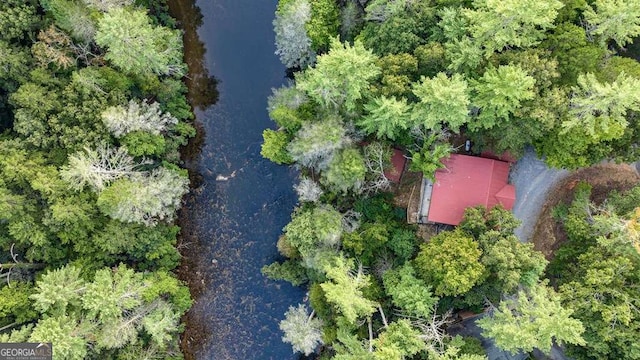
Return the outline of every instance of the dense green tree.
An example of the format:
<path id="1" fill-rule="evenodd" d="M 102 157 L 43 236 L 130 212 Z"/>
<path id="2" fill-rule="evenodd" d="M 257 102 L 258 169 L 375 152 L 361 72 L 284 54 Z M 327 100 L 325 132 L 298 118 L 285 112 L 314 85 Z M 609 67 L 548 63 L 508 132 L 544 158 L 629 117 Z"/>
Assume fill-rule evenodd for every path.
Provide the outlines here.
<path id="1" fill-rule="evenodd" d="M 433 295 L 430 285 L 415 276 L 415 269 L 408 263 L 399 269 L 387 271 L 383 277 L 386 293 L 391 296 L 393 304 L 399 308 L 405 315 L 421 318 L 427 318 L 431 316 L 435 308 L 438 298 Z"/>
<path id="2" fill-rule="evenodd" d="M 361 191 L 365 179 L 366 169 L 363 157 L 361 153 L 358 149 L 348 148 L 337 153 L 332 159 L 323 175 L 321 182 L 326 185 L 332 190 L 337 193 L 346 193 L 350 191 L 358 192 Z"/>
<path id="3" fill-rule="evenodd" d="M 562 2 L 555 0 L 545 0 L 541 1 L 531 0 L 522 1 L 518 0 L 479 0 L 474 2 L 475 9 L 464 9 L 462 13 L 469 24 L 469 32 L 482 47 L 487 57 L 497 51 L 501 51 L 507 47 L 515 47 L 524 48 L 538 44 L 544 37 L 544 31 L 553 27 L 554 20 L 559 9 L 563 6 Z"/>
<path id="4" fill-rule="evenodd" d="M 416 274 L 429 284 L 434 284 L 434 294 L 452 296 L 463 294 L 473 287 L 479 280 L 483 273 L 484 267 L 479 261 L 481 254 L 478 244 L 473 238 L 459 230 L 442 232 L 431 238 L 429 243 L 422 245 L 419 253 L 415 260 Z"/>
<path id="5" fill-rule="evenodd" d="M 294 161 L 287 151 L 287 145 L 289 144 L 290 138 L 288 134 L 282 131 L 276 131 L 269 129 L 265 129 L 263 132 L 263 143 L 261 147 L 261 155 L 265 158 L 270 160 L 278 164 L 290 164 Z"/>
<path id="6" fill-rule="evenodd" d="M 409 358 L 427 347 L 421 337 L 420 332 L 412 327 L 410 321 L 406 319 L 401 319 L 388 325 L 375 341 L 374 359 L 379 360 L 387 360 L 395 359 L 400 360 Z"/>
<path id="7" fill-rule="evenodd" d="M 327 204 L 323 206 L 314 208 L 301 208 L 295 212 L 290 223 L 284 229 L 288 243 L 297 248 L 300 253 L 303 257 L 310 256 L 317 247 L 328 246 L 333 246 L 338 243 L 342 231 L 341 214 Z"/>
<path id="8" fill-rule="evenodd" d="M 598 36 L 604 45 L 610 40 L 614 40 L 620 48 L 633 41 L 633 38 L 640 35 L 640 2 L 636 0 L 597 0 L 592 3 L 596 7 L 587 6 L 584 12 L 584 17 L 587 23 L 587 30 L 592 35 Z"/>
<path id="9" fill-rule="evenodd" d="M 363 44 L 357 41 L 352 45 L 342 43 L 337 39 L 333 39 L 328 53 L 318 57 L 316 66 L 297 76 L 297 88 L 303 90 L 314 100 L 325 107 L 335 109 L 343 107 L 350 112 L 356 110 L 358 103 L 367 93 L 370 82 L 379 75 L 380 70 L 375 63 L 376 57 L 372 52 L 364 48 Z"/>
<path id="10" fill-rule="evenodd" d="M 438 130 L 443 123 L 449 129 L 454 132 L 459 132 L 461 126 L 465 125 L 469 119 L 469 109 L 470 103 L 468 86 L 466 81 L 460 74 L 455 74 L 450 77 L 443 73 L 438 73 L 435 77 L 430 79 L 425 77 L 422 78 L 420 83 L 414 85 L 413 90 L 414 94 L 419 98 L 419 102 L 415 106 L 412 115 L 412 119 L 415 124 L 423 125 L 428 129 Z"/>
<path id="11" fill-rule="evenodd" d="M 333 263 L 326 266 L 325 270 L 328 281 L 321 283 L 320 285 L 325 294 L 326 299 L 328 303 L 332 304 L 345 320 L 348 324 L 355 324 L 359 318 L 370 316 L 375 311 L 377 304 L 373 301 L 366 298 L 363 294 L 363 289 L 369 285 L 370 281 L 369 277 L 362 272 L 362 269 L 354 271 L 353 260 L 337 257 Z"/>
<path id="12" fill-rule="evenodd" d="M 26 37 L 32 36 L 39 25 L 41 20 L 38 14 L 37 2 L 28 0 L 7 0 L 0 3 L 0 34 L 2 34 L 2 39 L 6 41 L 18 41 L 22 40 Z"/>
<path id="13" fill-rule="evenodd" d="M 334 0 L 311 0 L 311 15 L 309 20 L 306 24 L 307 32 L 311 40 L 312 48 L 317 51 L 325 50 L 329 47 L 331 40 L 337 37 L 340 26 L 340 10 L 337 4 Z"/>
<path id="14" fill-rule="evenodd" d="M 407 103 L 406 99 L 401 98 L 399 100 L 394 97 L 389 98 L 384 96 L 380 96 L 372 100 L 363 107 L 368 114 L 357 120 L 358 125 L 364 129 L 367 133 L 371 134 L 375 133 L 377 138 L 387 138 L 393 140 L 397 138 L 400 132 L 407 129 L 410 125 L 410 117 L 411 107 Z"/>
<path id="15" fill-rule="evenodd" d="M 179 32 L 160 26 L 153 26 L 145 11 L 122 8 L 116 8 L 105 14 L 99 21 L 95 39 L 98 45 L 107 49 L 105 58 L 124 71 L 132 73 L 153 73 L 161 75 L 174 75 L 178 77 L 183 76 L 185 70 L 182 61 L 182 40 Z"/>
<path id="16" fill-rule="evenodd" d="M 515 65 L 506 65 L 495 68 L 488 68 L 481 78 L 473 83 L 473 90 L 472 103 L 480 110 L 476 120 L 469 123 L 470 129 L 490 129 L 498 123 L 507 121 L 512 114 L 520 107 L 523 101 L 533 99 L 535 95 L 533 91 L 536 80 L 520 67 Z"/>
<path id="17" fill-rule="evenodd" d="M 477 321 L 478 326 L 483 329 L 483 336 L 492 338 L 501 349 L 509 351 L 514 354 L 520 351 L 529 352 L 536 348 L 546 353 L 550 353 L 554 341 L 560 344 L 565 343 L 583 345 L 585 342 L 581 335 L 584 331 L 584 327 L 580 321 L 571 317 L 573 310 L 565 309 L 561 304 L 560 297 L 555 291 L 544 284 L 540 284 L 518 292 L 517 297 L 501 301 L 499 308 L 495 310 L 492 316 L 483 318 Z"/>
<path id="18" fill-rule="evenodd" d="M 580 133 L 591 142 L 597 142 L 611 140 L 621 137 L 628 125 L 627 112 L 640 110 L 640 94 L 636 91 L 640 86 L 640 80 L 628 77 L 622 74 L 612 83 L 600 83 L 593 74 L 589 73 L 578 77 L 578 86 L 574 87 L 569 110 L 571 117 L 562 123 L 563 133 Z"/>

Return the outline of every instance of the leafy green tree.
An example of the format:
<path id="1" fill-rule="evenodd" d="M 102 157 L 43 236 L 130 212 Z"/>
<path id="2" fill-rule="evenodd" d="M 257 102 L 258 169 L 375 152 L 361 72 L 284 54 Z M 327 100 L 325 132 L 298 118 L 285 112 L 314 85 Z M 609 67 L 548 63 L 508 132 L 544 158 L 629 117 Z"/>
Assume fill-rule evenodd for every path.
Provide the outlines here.
<path id="1" fill-rule="evenodd" d="M 336 257 L 334 263 L 325 267 L 326 276 L 328 280 L 320 285 L 325 294 L 326 300 L 335 307 L 348 324 L 355 324 L 358 318 L 369 316 L 375 311 L 377 304 L 373 301 L 366 298 L 363 294 L 363 288 L 367 287 L 370 283 L 369 276 L 363 274 L 362 269 L 354 272 L 352 260 L 341 257 Z"/>
<path id="2" fill-rule="evenodd" d="M 548 354 L 554 342 L 583 345 L 585 342 L 581 335 L 584 331 L 584 327 L 580 321 L 571 317 L 573 310 L 562 308 L 560 297 L 555 291 L 544 284 L 538 284 L 526 290 L 520 290 L 516 298 L 501 301 L 499 308 L 489 317 L 485 317 L 477 321 L 478 326 L 484 330 L 483 335 L 494 339 L 497 346 L 514 354 L 520 351 L 529 352 L 536 348 Z"/>
<path id="3" fill-rule="evenodd" d="M 161 221 L 170 221 L 181 204 L 182 197 L 188 190 L 189 179 L 175 171 L 161 167 L 155 170 L 148 175 L 135 174 L 131 179 L 123 178 L 115 181 L 100 193 L 97 203 L 102 212 L 114 219 L 122 221 L 143 224 L 151 227 Z"/>
<path id="4" fill-rule="evenodd" d="M 374 98 L 363 107 L 368 114 L 357 120 L 357 124 L 364 129 L 367 133 L 371 134 L 375 133 L 377 138 L 381 138 L 385 137 L 395 141 L 400 132 L 407 129 L 410 125 L 410 117 L 411 107 L 407 103 L 406 99 L 402 98 L 399 100 L 394 97 L 389 98 L 384 96 Z"/>
<path id="5" fill-rule="evenodd" d="M 535 79 L 529 75 L 521 68 L 515 65 L 507 65 L 496 68 L 488 68 L 481 78 L 473 84 L 473 89 L 474 95 L 472 98 L 473 105 L 479 108 L 479 114 L 476 121 L 469 123 L 470 129 L 490 129 L 502 121 L 507 121 L 512 114 L 520 107 L 523 101 L 533 99 L 535 95 L 533 88 L 535 84 Z"/>
<path id="6" fill-rule="evenodd" d="M 408 263 L 401 268 L 387 271 L 383 277 L 386 293 L 391 296 L 393 304 L 399 308 L 405 315 L 421 318 L 427 318 L 431 316 L 435 308 L 438 298 L 434 296 L 431 290 L 431 286 L 415 276 L 415 269 Z"/>
<path id="7" fill-rule="evenodd" d="M 72 316 L 57 316 L 43 319 L 35 326 L 29 338 L 29 342 L 51 342 L 57 344 L 53 348 L 53 355 L 56 359 L 71 360 L 81 360 L 86 358 L 88 354 L 87 346 L 88 342 L 84 336 L 88 335 L 90 329 L 90 325 L 86 323 L 82 323 Z"/>
<path id="8" fill-rule="evenodd" d="M 374 355 L 374 359 L 385 360 L 397 359 L 400 360 L 408 358 L 418 353 L 426 348 L 425 342 L 421 339 L 421 333 L 412 327 L 408 319 L 402 319 L 397 321 L 390 323 L 374 342 L 375 348 Z"/>
<path id="9" fill-rule="evenodd" d="M 55 315 L 61 315 L 66 313 L 68 309 L 79 307 L 85 288 L 85 282 L 80 276 L 81 268 L 73 266 L 65 266 L 65 267 L 49 271 L 42 276 L 41 280 L 36 283 L 36 293 L 31 296 L 34 301 L 34 308 L 41 313 L 47 313 Z"/>
<path id="10" fill-rule="evenodd" d="M 293 160 L 303 166 L 316 168 L 321 170 L 326 168 L 336 151 L 342 148 L 347 142 L 346 131 L 338 119 L 334 118 L 329 118 L 322 121 L 305 124 L 296 134 L 287 147 L 288 152 Z"/>
<path id="11" fill-rule="evenodd" d="M 410 54 L 403 53 L 399 54 L 389 54 L 380 58 L 378 64 L 381 70 L 381 76 L 380 83 L 374 92 L 380 94 L 380 96 L 388 98 L 404 98 L 411 97 L 411 83 L 417 79 L 418 67 L 418 59 Z"/>
<path id="12" fill-rule="evenodd" d="M 543 39 L 545 30 L 552 28 L 559 9 L 563 6 L 562 2 L 557 0 L 545 0 L 541 1 L 529 0 L 522 1 L 514 0 L 499 1 L 493 0 L 479 0 L 474 2 L 475 9 L 464 9 L 462 12 L 469 24 L 469 32 L 478 43 L 484 48 L 485 56 L 488 57 L 497 51 L 501 51 L 507 47 L 518 47 L 523 48 L 536 45 Z"/>
<path id="13" fill-rule="evenodd" d="M 600 83 L 593 74 L 589 73 L 578 77 L 578 86 L 573 88 L 569 112 L 572 118 L 565 120 L 562 124 L 562 133 L 580 133 L 592 142 L 606 141 L 620 138 L 628 125 L 627 112 L 640 110 L 640 96 L 635 90 L 640 87 L 640 80 L 628 77 L 621 73 L 613 83 Z"/>
<path id="14" fill-rule="evenodd" d="M 33 34 L 39 25 L 41 20 L 37 11 L 37 2 L 28 0 L 7 0 L 0 3 L 0 34 L 2 34 L 2 39 L 6 41 L 19 41 Z"/>
<path id="15" fill-rule="evenodd" d="M 640 35 L 640 3 L 636 0 L 618 0 L 610 1 L 597 0 L 593 2 L 594 7 L 588 5 L 584 12 L 584 17 L 588 25 L 587 30 L 592 35 L 598 36 L 604 45 L 610 40 L 614 40 L 620 48 L 632 42 L 634 38 Z"/>
<path id="16" fill-rule="evenodd" d="M 440 128 L 441 124 L 445 124 L 450 130 L 457 133 L 463 125 L 469 121 L 469 109 L 470 103 L 468 86 L 466 81 L 460 74 L 455 74 L 450 77 L 443 73 L 438 73 L 435 77 L 430 79 L 425 77 L 421 79 L 420 83 L 414 85 L 413 90 L 414 94 L 419 98 L 419 102 L 415 106 L 412 115 L 412 119 L 414 123 L 423 125 L 428 129 L 436 130 Z"/>
<path id="17" fill-rule="evenodd" d="M 145 11 L 122 8 L 116 8 L 105 14 L 99 21 L 95 39 L 98 45 L 107 49 L 105 58 L 110 61 L 116 66 L 126 72 L 143 74 L 148 73 L 154 73 L 160 75 L 174 75 L 178 77 L 184 76 L 185 70 L 182 61 L 182 40 L 179 32 L 160 26 L 153 26 Z"/>
<path id="18" fill-rule="evenodd" d="M 297 67 L 304 68 L 314 62 L 316 55 L 311 46 L 312 42 L 307 32 L 306 25 L 311 18 L 311 6 L 308 0 L 296 0 L 284 2 L 276 13 L 273 23 L 275 33 L 276 53 L 280 58 L 281 62 L 288 68 Z"/>
<path id="19" fill-rule="evenodd" d="M 410 167 L 411 171 L 418 171 L 423 173 L 423 175 L 434 180 L 436 170 L 443 168 L 442 159 L 447 158 L 452 151 L 453 150 L 449 144 L 440 142 L 439 143 L 436 135 L 432 135 L 425 139 L 420 150 L 411 152 L 411 157 L 412 161 Z"/>
<path id="20" fill-rule="evenodd" d="M 290 306 L 288 310 L 285 314 L 285 319 L 281 321 L 279 327 L 284 332 L 283 341 L 292 344 L 294 352 L 301 352 L 307 356 L 311 354 L 316 348 L 324 343 L 322 339 L 322 321 L 314 317 L 314 313 L 308 314 L 308 310 L 305 305 L 300 304 L 296 307 Z"/>
<path id="21" fill-rule="evenodd" d="M 588 41 L 587 35 L 583 27 L 569 23 L 564 23 L 557 26 L 554 30 L 541 45 L 545 48 L 551 50 L 553 56 L 558 62 L 558 69 L 562 76 L 558 78 L 557 82 L 568 85 L 575 85 L 577 79 L 580 74 L 597 72 L 603 60 L 607 55 L 607 50 L 601 46 L 592 42 Z"/>
<path id="22" fill-rule="evenodd" d="M 363 157 L 359 150 L 354 148 L 346 148 L 335 155 L 329 164 L 327 169 L 324 173 L 321 181 L 331 189 L 340 193 L 346 193 L 350 191 L 359 192 L 362 188 L 365 179 L 366 169 Z"/>
<path id="23" fill-rule="evenodd" d="M 36 319 L 38 315 L 36 311 L 33 309 L 32 302 L 29 297 L 33 294 L 34 290 L 32 284 L 24 282 L 19 282 L 11 281 L 8 286 L 3 286 L 0 290 L 0 320 L 0 326 L 4 327 L 8 325 L 19 324 L 32 321 Z"/>
<path id="24" fill-rule="evenodd" d="M 87 44 L 93 41 L 96 31 L 96 25 L 94 20 L 91 15 L 91 10 L 81 2 L 68 0 L 42 0 L 41 2 L 43 7 L 48 13 L 52 15 L 55 20 L 57 26 L 66 31 L 76 40 L 82 43 Z"/>
<path id="25" fill-rule="evenodd" d="M 306 24 L 306 28 L 314 50 L 320 51 L 328 48 L 333 38 L 337 37 L 340 24 L 340 10 L 336 2 L 332 0 L 311 0 L 311 16 L 309 20 Z"/>
<path id="26" fill-rule="evenodd" d="M 361 40 L 368 49 L 372 49 L 376 54 L 381 55 L 407 53 L 412 53 L 415 48 L 425 43 L 432 33 L 435 23 L 435 12 L 430 2 L 384 1 L 374 1 L 367 5 L 365 18 L 369 20 L 356 38 Z"/>
<path id="27" fill-rule="evenodd" d="M 484 266 L 479 262 L 481 254 L 478 244 L 473 238 L 459 230 L 443 232 L 431 238 L 429 243 L 422 245 L 419 253 L 415 260 L 415 267 L 417 275 L 429 284 L 433 284 L 435 295 L 453 296 L 463 294 L 472 288 L 480 279 L 484 271 Z"/>
<path id="28" fill-rule="evenodd" d="M 290 164 L 294 161 L 287 151 L 287 145 L 289 144 L 290 138 L 288 134 L 282 131 L 276 131 L 269 129 L 265 129 L 263 132 L 263 137 L 264 141 L 261 148 L 261 155 L 266 158 L 278 164 Z"/>
<path id="29" fill-rule="evenodd" d="M 364 48 L 362 42 L 356 41 L 353 46 L 341 43 L 338 39 L 333 39 L 328 53 L 318 57 L 316 66 L 296 77 L 297 88 L 303 90 L 314 100 L 326 108 L 337 109 L 343 107 L 350 112 L 356 110 L 359 101 L 367 94 L 369 85 L 379 74 L 380 70 L 376 64 L 376 56 L 370 51 Z"/>
<path id="30" fill-rule="evenodd" d="M 286 238 L 289 244 L 298 249 L 302 257 L 306 257 L 311 256 L 318 247 L 328 247 L 336 245 L 339 242 L 342 231 L 342 215 L 329 205 L 324 205 L 313 208 L 302 208 L 293 213 L 291 222 L 284 228 Z"/>

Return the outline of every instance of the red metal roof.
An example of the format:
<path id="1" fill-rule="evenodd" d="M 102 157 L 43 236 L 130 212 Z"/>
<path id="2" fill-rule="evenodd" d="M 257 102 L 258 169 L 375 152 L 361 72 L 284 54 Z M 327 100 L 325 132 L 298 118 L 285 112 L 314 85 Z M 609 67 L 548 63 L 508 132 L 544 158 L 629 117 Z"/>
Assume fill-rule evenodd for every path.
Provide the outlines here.
<path id="1" fill-rule="evenodd" d="M 501 203 L 506 210 L 511 210 L 515 201 L 515 188 L 508 184 L 509 164 L 503 161 L 463 155 L 453 154 L 443 162 L 445 168 L 436 171 L 428 216 L 430 222 L 458 225 L 462 219 L 465 208 L 480 205 L 490 208 Z"/>
<path id="2" fill-rule="evenodd" d="M 393 149 L 393 152 L 391 160 L 392 168 L 389 170 L 384 172 L 384 174 L 390 181 L 395 182 L 399 182 L 404 170 L 405 165 L 407 161 L 402 151 L 398 149 Z"/>

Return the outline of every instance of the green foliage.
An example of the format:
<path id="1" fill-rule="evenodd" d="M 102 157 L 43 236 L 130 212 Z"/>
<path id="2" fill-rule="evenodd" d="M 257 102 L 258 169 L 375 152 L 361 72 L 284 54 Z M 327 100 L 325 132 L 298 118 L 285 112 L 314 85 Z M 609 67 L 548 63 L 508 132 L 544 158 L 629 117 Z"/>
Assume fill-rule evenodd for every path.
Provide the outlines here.
<path id="1" fill-rule="evenodd" d="M 567 343 L 571 344 L 584 345 L 585 341 L 581 335 L 584 331 L 584 327 L 580 321 L 571 317 L 574 311 L 564 308 L 561 304 L 559 295 L 551 288 L 542 283 L 530 288 L 526 291 L 520 290 L 515 298 L 504 300 L 500 303 L 499 308 L 489 317 L 485 317 L 477 321 L 478 326 L 483 329 L 483 336 L 492 338 L 498 347 L 514 354 L 520 351 L 529 352 L 537 348 L 545 353 L 549 354 L 554 341 L 560 344 Z"/>
<path id="2" fill-rule="evenodd" d="M 569 132 L 574 133 L 578 132 L 592 142 L 608 141 L 621 137 L 628 124 L 626 117 L 628 111 L 640 111 L 640 96 L 635 90 L 640 87 L 640 80 L 628 77 L 621 73 L 613 83 L 600 83 L 592 73 L 578 76 L 578 86 L 573 88 L 569 112 L 572 117 L 562 123 L 562 134 Z"/>
<path id="3" fill-rule="evenodd" d="M 153 26 L 149 18 L 144 11 L 118 8 L 107 12 L 99 21 L 96 36 L 96 43 L 100 46 L 108 49 L 105 58 L 124 71 L 130 73 L 154 73 L 160 75 L 174 75 L 181 78 L 185 70 L 182 62 L 182 40 L 179 32 L 160 26 Z"/>
<path id="4" fill-rule="evenodd" d="M 384 332 L 381 333 L 375 342 L 374 359 L 378 360 L 397 359 L 402 359 L 412 356 L 425 349 L 425 343 L 420 337 L 420 332 L 412 327 L 410 321 L 406 319 L 402 319 L 388 325 Z"/>
<path id="5" fill-rule="evenodd" d="M 377 61 L 382 73 L 379 87 L 376 91 L 384 97 L 401 97 L 411 97 L 411 82 L 415 80 L 417 76 L 418 66 L 418 59 L 410 54 L 404 53 L 399 54 L 390 54 L 382 57 Z"/>
<path id="6" fill-rule="evenodd" d="M 164 136 L 141 131 L 135 131 L 127 134 L 121 138 L 121 143 L 125 146 L 128 153 L 134 157 L 151 156 L 159 156 L 165 153 L 167 146 Z"/>
<path id="7" fill-rule="evenodd" d="M 0 3 L 0 33 L 5 41 L 20 41 L 26 38 L 33 37 L 35 30 L 40 24 L 40 17 L 37 12 L 37 2 L 28 0 L 7 0 Z"/>
<path id="8" fill-rule="evenodd" d="M 487 57 L 497 51 L 501 51 L 507 47 L 518 47 L 523 48 L 535 45 L 544 37 L 544 31 L 553 27 L 554 20 L 558 11 L 563 5 L 559 0 L 525 0 L 506 0 L 501 1 L 487 0 L 474 1 L 475 9 L 463 9 L 463 14 L 469 24 L 469 32 L 482 47 Z"/>
<path id="9" fill-rule="evenodd" d="M 329 205 L 325 205 L 320 207 L 310 208 L 303 208 L 299 209 L 293 214 L 291 222 L 285 226 L 284 230 L 287 238 L 288 243 L 295 247 L 299 251 L 303 258 L 312 256 L 315 249 L 322 246 L 327 247 L 336 245 L 340 239 L 342 228 L 342 215 Z"/>
<path id="10" fill-rule="evenodd" d="M 328 280 L 320 285 L 325 295 L 327 302 L 333 305 L 338 312 L 342 315 L 347 323 L 354 324 L 361 317 L 369 316 L 375 311 L 376 303 L 364 297 L 362 293 L 363 288 L 367 287 L 370 282 L 369 277 L 364 275 L 360 269 L 354 273 L 353 264 L 352 260 L 346 260 L 341 257 L 337 257 L 334 263 L 329 265 L 324 269 Z"/>
<path id="11" fill-rule="evenodd" d="M 311 16 L 305 27 L 307 31 L 308 35 L 311 40 L 312 48 L 316 51 L 320 51 L 328 49 L 332 39 L 337 36 L 340 25 L 340 11 L 335 0 L 310 0 L 311 10 Z"/>
<path id="12" fill-rule="evenodd" d="M 479 262 L 481 251 L 477 242 L 460 230 L 443 232 L 431 238 L 429 243 L 422 245 L 419 253 L 415 260 L 415 267 L 417 275 L 429 284 L 434 285 L 434 294 L 452 296 L 465 293 L 473 287 L 480 279 L 485 267 Z"/>
<path id="13" fill-rule="evenodd" d="M 326 185 L 332 190 L 337 193 L 346 193 L 350 191 L 359 192 L 363 185 L 366 171 L 365 165 L 363 157 L 358 149 L 348 148 L 337 153 L 332 159 L 323 175 L 321 182 Z"/>
<path id="14" fill-rule="evenodd" d="M 365 111 L 369 114 L 357 120 L 358 125 L 364 129 L 369 134 L 375 133 L 377 138 L 387 138 L 394 141 L 400 132 L 406 130 L 410 124 L 410 108 L 405 99 L 402 98 L 399 100 L 394 97 L 390 98 L 383 96 L 375 98 L 364 106 Z"/>
<path id="15" fill-rule="evenodd" d="M 509 118 L 521 105 L 522 101 L 533 99 L 535 95 L 533 88 L 536 80 L 520 67 L 515 65 L 506 65 L 495 68 L 488 68 L 481 78 L 477 81 L 473 83 L 473 94 L 472 101 L 473 105 L 479 108 L 479 114 L 476 121 L 470 123 L 469 127 L 473 130 L 482 128 L 486 129 L 490 129 L 501 122 L 506 122 Z"/>
<path id="16" fill-rule="evenodd" d="M 448 157 L 452 150 L 451 146 L 449 144 L 437 142 L 437 138 L 435 136 L 431 136 L 425 140 L 420 151 L 412 152 L 411 157 L 412 161 L 409 170 L 422 172 L 424 174 L 422 175 L 434 180 L 436 170 L 444 167 L 441 160 Z"/>
<path id="17" fill-rule="evenodd" d="M 32 302 L 29 297 L 34 293 L 33 287 L 30 283 L 12 281 L 9 285 L 3 286 L 0 290 L 0 322 L 1 326 L 5 326 L 14 323 L 14 322 L 20 324 L 33 321 L 38 316 L 37 312 L 33 310 Z"/>
<path id="18" fill-rule="evenodd" d="M 373 50 L 377 55 L 408 53 L 412 53 L 415 48 L 425 43 L 431 32 L 435 22 L 435 14 L 429 2 L 416 2 L 408 3 L 404 1 L 393 2 L 387 1 L 381 1 L 377 3 L 383 3 L 383 7 L 391 7 L 390 11 L 380 19 L 371 19 L 378 15 L 371 13 L 375 10 L 372 3 L 367 8 L 367 17 L 374 21 L 367 22 L 357 39 L 361 39 L 366 47 Z"/>
<path id="19" fill-rule="evenodd" d="M 306 273 L 306 269 L 297 261 L 291 260 L 287 260 L 282 263 L 276 262 L 262 267 L 261 272 L 263 275 L 273 280 L 284 280 L 290 282 L 294 286 L 299 286 L 307 282 L 308 280 Z"/>
<path id="20" fill-rule="evenodd" d="M 434 130 L 438 130 L 443 124 L 453 132 L 458 133 L 461 126 L 465 125 L 469 119 L 469 109 L 470 103 L 468 86 L 466 81 L 460 74 L 454 74 L 451 78 L 443 73 L 438 73 L 435 77 L 431 79 L 423 77 L 420 83 L 414 85 L 413 92 L 419 99 L 412 114 L 412 123 L 424 125 L 426 129 Z"/>
<path id="21" fill-rule="evenodd" d="M 435 308 L 438 298 L 434 296 L 431 290 L 431 286 L 415 276 L 415 272 L 413 268 L 410 264 L 406 264 L 397 270 L 391 270 L 386 272 L 383 277 L 386 293 L 390 295 L 395 306 L 398 307 L 403 314 L 410 316 L 427 319 L 431 316 Z"/>
<path id="22" fill-rule="evenodd" d="M 569 212 L 563 223 L 568 239 L 557 252 L 548 272 L 557 279 L 563 304 L 574 311 L 574 316 L 582 322 L 585 328 L 584 337 L 586 343 L 579 346 L 569 346 L 569 353 L 576 359 L 613 358 L 626 359 L 637 359 L 639 354 L 634 335 L 640 328 L 640 319 L 634 309 L 634 302 L 638 295 L 637 287 L 630 285 L 637 282 L 640 277 L 640 256 L 633 243 L 637 238 L 637 214 L 626 211 L 633 205 L 620 201 L 619 195 L 614 196 L 608 207 L 596 207 L 590 200 L 591 187 L 581 183 L 576 189 L 573 201 L 569 208 Z M 629 196 L 629 200 L 636 198 L 633 191 Z M 618 217 L 617 212 L 629 218 Z"/>
<path id="23" fill-rule="evenodd" d="M 619 0 L 609 1 L 597 0 L 592 3 L 596 7 L 587 6 L 584 12 L 584 17 L 587 23 L 587 28 L 590 34 L 598 37 L 604 46 L 610 40 L 614 40 L 618 46 L 622 47 L 631 42 L 640 34 L 640 2 L 634 0 L 628 1 Z"/>
<path id="24" fill-rule="evenodd" d="M 366 95 L 370 83 L 381 71 L 375 63 L 376 57 L 372 52 L 366 49 L 360 41 L 355 41 L 354 45 L 344 44 L 337 39 L 333 39 L 328 53 L 318 57 L 316 66 L 297 76 L 297 88 L 303 90 L 316 102 L 327 108 L 338 109 L 343 107 L 349 111 L 355 111 L 358 105 L 358 101 Z"/>
<path id="25" fill-rule="evenodd" d="M 286 150 L 290 140 L 289 136 L 284 131 L 276 131 L 269 129 L 265 129 L 263 132 L 263 137 L 264 141 L 261 148 L 261 155 L 265 158 L 278 164 L 290 164 L 294 161 Z"/>

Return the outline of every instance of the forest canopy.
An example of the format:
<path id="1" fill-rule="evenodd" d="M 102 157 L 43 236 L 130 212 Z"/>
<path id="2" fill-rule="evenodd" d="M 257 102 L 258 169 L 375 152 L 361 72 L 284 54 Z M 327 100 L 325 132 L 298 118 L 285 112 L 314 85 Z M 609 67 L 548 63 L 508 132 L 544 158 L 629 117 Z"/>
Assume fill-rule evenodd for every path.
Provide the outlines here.
<path id="1" fill-rule="evenodd" d="M 167 13 L 164 1 L 102 0 L 9 0 L 0 2 L 0 249 L 2 282 L 0 286 L 1 341 L 53 342 L 54 359 L 101 359 L 182 358 L 177 339 L 181 331 L 180 318 L 191 305 L 189 290 L 171 273 L 181 258 L 176 248 L 178 229 L 173 219 L 190 184 L 185 170 L 180 168 L 179 149 L 195 132 L 182 78 L 186 68 L 182 61 L 182 36 Z"/>

